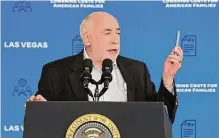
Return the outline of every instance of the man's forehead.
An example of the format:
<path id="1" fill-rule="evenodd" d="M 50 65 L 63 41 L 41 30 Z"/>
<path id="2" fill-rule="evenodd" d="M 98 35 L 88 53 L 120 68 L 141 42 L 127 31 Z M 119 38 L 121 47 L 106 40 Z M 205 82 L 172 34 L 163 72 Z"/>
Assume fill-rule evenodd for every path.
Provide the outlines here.
<path id="1" fill-rule="evenodd" d="M 111 19 L 113 20 L 103 20 L 96 24 L 98 27 L 98 24 L 100 28 L 106 30 L 110 30 L 108 29 L 113 30 L 120 30 L 119 24 L 118 23 L 116 19 Z"/>
<path id="2" fill-rule="evenodd" d="M 107 31 L 120 31 L 120 28 L 118 24 L 109 23 L 105 23 L 99 22 L 100 23 L 93 24 L 93 28 L 96 30 Z"/>
<path id="3" fill-rule="evenodd" d="M 111 30 L 119 31 L 120 29 L 119 24 L 116 18 L 109 14 L 102 13 L 99 13 L 95 14 L 90 17 L 89 16 L 89 21 L 92 23 L 90 24 L 92 29 L 94 29 L 94 31 L 102 30 L 103 31 L 113 31 Z"/>
<path id="4" fill-rule="evenodd" d="M 89 17 L 89 19 L 95 22 L 109 22 L 107 21 L 113 22 L 117 22 L 117 19 L 113 16 L 109 14 L 102 14 L 100 13 L 98 14 L 99 13 L 95 14 Z"/>

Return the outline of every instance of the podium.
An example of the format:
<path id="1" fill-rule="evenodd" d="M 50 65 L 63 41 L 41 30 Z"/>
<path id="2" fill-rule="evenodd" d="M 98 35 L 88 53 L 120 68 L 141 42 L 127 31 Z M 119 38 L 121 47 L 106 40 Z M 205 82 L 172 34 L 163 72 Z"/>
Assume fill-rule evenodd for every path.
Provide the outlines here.
<path id="1" fill-rule="evenodd" d="M 63 101 L 50 101 L 46 102 L 27 102 L 26 107 L 24 122 L 24 129 L 23 138 L 172 138 L 171 122 L 166 111 L 162 102 L 95 102 Z"/>

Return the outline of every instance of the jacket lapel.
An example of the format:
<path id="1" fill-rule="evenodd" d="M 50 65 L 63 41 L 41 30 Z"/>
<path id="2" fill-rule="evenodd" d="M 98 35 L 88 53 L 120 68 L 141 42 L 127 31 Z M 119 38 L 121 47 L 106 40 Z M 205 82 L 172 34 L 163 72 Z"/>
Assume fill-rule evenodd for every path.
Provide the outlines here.
<path id="1" fill-rule="evenodd" d="M 83 70 L 83 51 L 79 53 L 72 62 L 72 66 L 70 68 L 72 72 L 69 75 L 69 80 L 71 88 L 73 91 L 75 95 L 77 101 L 88 101 L 88 95 L 89 94 L 85 93 L 82 83 L 80 79 L 81 74 Z"/>
<path id="2" fill-rule="evenodd" d="M 132 63 L 128 63 L 123 57 L 119 56 L 118 56 L 117 60 L 118 66 L 125 81 L 127 86 L 127 97 L 128 101 L 135 101 L 135 93 L 134 89 L 135 89 L 134 85 L 135 87 L 134 82 L 134 76 L 132 74 L 135 72 L 131 72 L 134 70 L 131 70 L 132 65 L 130 64 Z"/>

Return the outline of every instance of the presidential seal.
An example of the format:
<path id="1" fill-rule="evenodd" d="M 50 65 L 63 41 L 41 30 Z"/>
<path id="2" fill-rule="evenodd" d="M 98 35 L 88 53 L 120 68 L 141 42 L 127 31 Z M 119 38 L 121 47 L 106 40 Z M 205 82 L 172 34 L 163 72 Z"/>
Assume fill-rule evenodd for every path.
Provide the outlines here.
<path id="1" fill-rule="evenodd" d="M 76 119 L 69 127 L 66 134 L 65 138 L 121 138 L 120 133 L 118 129 L 114 123 L 108 118 L 102 115 L 98 114 L 86 114 Z"/>

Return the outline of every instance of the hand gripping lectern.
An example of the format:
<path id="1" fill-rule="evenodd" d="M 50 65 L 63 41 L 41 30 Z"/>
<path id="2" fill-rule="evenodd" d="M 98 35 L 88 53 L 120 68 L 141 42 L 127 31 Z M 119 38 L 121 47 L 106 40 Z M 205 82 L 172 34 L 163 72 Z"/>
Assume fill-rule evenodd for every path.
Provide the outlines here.
<path id="1" fill-rule="evenodd" d="M 27 102 L 24 123 L 24 131 L 23 138 L 172 138 L 171 122 L 166 111 L 162 102 L 87 102 L 65 101 L 52 101 L 48 102 Z"/>

